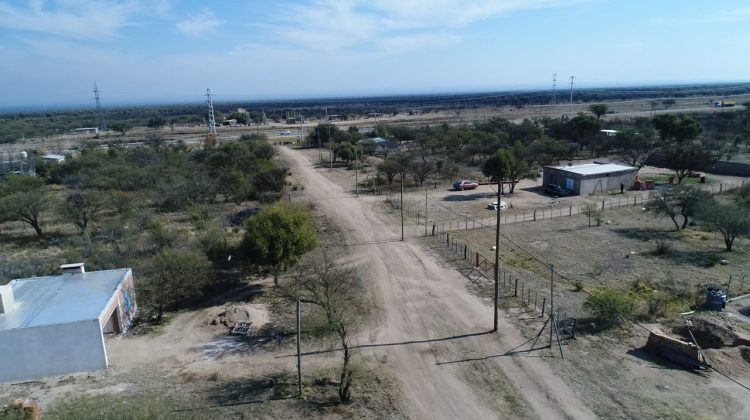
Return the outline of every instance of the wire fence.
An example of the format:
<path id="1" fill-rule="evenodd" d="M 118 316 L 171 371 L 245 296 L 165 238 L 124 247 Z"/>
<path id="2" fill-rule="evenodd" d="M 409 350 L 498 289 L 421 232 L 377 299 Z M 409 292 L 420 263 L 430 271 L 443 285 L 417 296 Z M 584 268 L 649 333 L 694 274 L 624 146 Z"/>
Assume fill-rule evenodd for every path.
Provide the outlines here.
<path id="1" fill-rule="evenodd" d="M 650 197 L 651 191 L 644 191 L 630 196 L 620 195 L 613 197 L 592 199 L 584 203 L 569 203 L 556 199 L 548 206 L 524 210 L 507 209 L 502 211 L 500 221 L 501 225 L 542 221 L 560 217 L 569 217 L 577 215 L 586 214 L 590 211 L 602 211 L 629 206 L 645 206 Z M 429 231 L 434 235 L 457 230 L 470 230 L 496 226 L 497 220 L 495 215 L 485 218 L 476 218 L 469 216 L 457 215 L 455 219 L 443 220 L 433 220 L 425 218 L 425 208 L 423 204 L 419 205 L 405 201 L 403 202 L 405 222 L 419 224 L 428 224 Z M 732 183 L 705 184 L 700 187 L 712 194 L 716 194 L 750 185 L 746 180 Z M 386 200 L 394 210 L 400 209 L 400 200 L 397 194 L 391 189 L 384 189 L 380 193 L 386 195 Z"/>
<path id="2" fill-rule="evenodd" d="M 559 322 L 574 320 L 589 320 L 590 314 L 584 304 L 590 294 L 584 290 L 583 283 L 568 279 L 568 275 L 560 272 L 538 260 L 533 269 L 514 269 L 502 266 L 498 274 L 498 284 L 505 293 L 518 299 L 521 305 L 529 311 L 535 311 L 543 315 L 545 310 L 549 310 L 550 282 L 555 283 L 554 290 L 555 310 L 560 311 Z M 633 301 L 629 309 L 630 315 L 635 319 L 648 320 L 665 315 L 671 310 L 701 307 L 706 301 L 706 295 L 708 287 L 718 287 L 726 291 L 728 300 L 750 294 L 750 278 L 745 274 L 732 274 L 724 281 L 705 283 L 696 283 L 693 288 L 685 288 L 676 294 L 650 297 Z M 495 274 L 494 249 L 484 254 L 477 249 L 457 239 L 449 232 L 441 232 L 432 238 L 452 253 L 459 256 L 459 264 L 470 270 L 468 277 L 475 282 L 482 282 L 488 285 L 493 283 Z M 548 269 L 549 275 L 545 277 L 539 273 Z"/>

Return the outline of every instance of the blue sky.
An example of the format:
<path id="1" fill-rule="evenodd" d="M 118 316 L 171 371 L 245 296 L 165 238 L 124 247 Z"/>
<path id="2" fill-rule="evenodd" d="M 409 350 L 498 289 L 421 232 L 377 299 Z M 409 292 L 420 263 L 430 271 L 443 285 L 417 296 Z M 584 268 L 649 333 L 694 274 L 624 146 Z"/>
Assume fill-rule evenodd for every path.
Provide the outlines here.
<path id="1" fill-rule="evenodd" d="M 219 101 L 254 99 L 453 92 L 551 87 L 552 74 L 556 72 L 561 85 L 573 74 L 579 87 L 627 84 L 750 80 L 750 3 L 746 1 L 713 0 L 237 0 L 219 1 L 165 0 L 58 0 L 0 1 L 0 79 L 3 85 L 0 107 L 91 103 L 94 80 L 98 83 L 104 105 L 135 101 L 154 102 L 199 101 L 210 87 Z"/>

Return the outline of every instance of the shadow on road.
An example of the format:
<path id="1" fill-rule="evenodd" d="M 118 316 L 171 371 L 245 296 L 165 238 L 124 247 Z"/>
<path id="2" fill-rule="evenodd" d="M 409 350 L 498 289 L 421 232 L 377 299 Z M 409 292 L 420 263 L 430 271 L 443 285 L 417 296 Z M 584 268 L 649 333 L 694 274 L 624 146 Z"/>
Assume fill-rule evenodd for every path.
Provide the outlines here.
<path id="1" fill-rule="evenodd" d="M 445 341 L 491 334 L 492 330 L 480 332 L 464 334 L 432 339 L 413 340 L 388 343 L 377 343 L 360 345 L 350 347 L 353 349 L 357 349 L 372 348 L 393 346 L 430 343 Z M 332 348 L 334 349 L 329 349 L 313 351 L 301 353 L 302 356 L 322 354 L 335 352 L 343 350 L 340 348 Z M 289 355 L 277 356 L 276 358 L 296 357 L 296 354 L 291 354 Z"/>
<path id="2" fill-rule="evenodd" d="M 447 195 L 442 198 L 443 201 L 449 201 L 453 202 L 464 201 L 472 201 L 486 199 L 495 198 L 496 194 L 489 192 L 485 193 L 461 194 Z"/>

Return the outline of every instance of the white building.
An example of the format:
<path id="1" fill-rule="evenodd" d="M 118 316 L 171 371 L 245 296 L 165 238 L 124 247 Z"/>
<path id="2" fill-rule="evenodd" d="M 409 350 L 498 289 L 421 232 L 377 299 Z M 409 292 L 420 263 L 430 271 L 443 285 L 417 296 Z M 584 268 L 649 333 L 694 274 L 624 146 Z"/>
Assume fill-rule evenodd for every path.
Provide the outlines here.
<path id="1" fill-rule="evenodd" d="M 98 134 L 99 130 L 98 127 L 84 127 L 82 128 L 76 128 L 74 131 L 75 134 Z"/>
<path id="2" fill-rule="evenodd" d="M 51 376 L 106 369 L 108 364 L 104 335 L 123 333 L 131 322 L 137 310 L 132 273 L 130 268 L 86 273 L 82 264 L 69 264 L 61 266 L 63 273 L 59 275 L 14 280 L 0 288 L 0 382 L 25 381 Z"/>
<path id="3" fill-rule="evenodd" d="M 618 191 L 622 188 L 629 189 L 634 185 L 637 168 L 623 165 L 608 163 L 591 163 L 585 164 L 555 167 L 546 165 L 543 169 L 543 185 L 553 184 L 568 189 L 575 195 L 585 195 L 610 191 Z"/>
<path id="4" fill-rule="evenodd" d="M 64 162 L 66 158 L 64 155 L 58 154 L 46 154 L 41 157 L 44 161 L 49 162 L 56 163 L 60 163 Z"/>

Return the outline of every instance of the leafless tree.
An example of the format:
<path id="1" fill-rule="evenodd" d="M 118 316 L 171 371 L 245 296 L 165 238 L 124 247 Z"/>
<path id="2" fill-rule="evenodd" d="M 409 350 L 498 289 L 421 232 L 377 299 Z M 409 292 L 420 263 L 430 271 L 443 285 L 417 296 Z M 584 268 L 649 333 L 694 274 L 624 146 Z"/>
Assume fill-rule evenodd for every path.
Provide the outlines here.
<path id="1" fill-rule="evenodd" d="M 306 303 L 312 304 L 323 317 L 326 331 L 335 336 L 343 354 L 343 361 L 338 388 L 339 399 L 344 403 L 351 399 L 351 386 L 355 377 L 355 370 L 352 364 L 352 347 L 350 343 L 350 338 L 365 310 L 361 280 L 354 268 L 340 265 L 336 263 L 324 252 L 319 252 L 308 255 L 306 259 L 298 265 L 287 281 L 279 287 L 280 294 L 290 300 L 300 300 Z"/>

